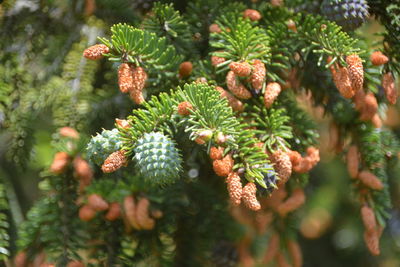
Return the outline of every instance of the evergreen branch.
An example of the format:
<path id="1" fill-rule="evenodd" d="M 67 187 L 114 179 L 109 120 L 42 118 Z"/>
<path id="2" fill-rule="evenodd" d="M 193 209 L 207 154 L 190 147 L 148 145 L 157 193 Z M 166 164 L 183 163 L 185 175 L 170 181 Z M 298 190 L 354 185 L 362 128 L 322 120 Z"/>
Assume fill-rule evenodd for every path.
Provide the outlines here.
<path id="1" fill-rule="evenodd" d="M 166 38 L 170 44 L 174 45 L 179 52 L 189 52 L 189 50 L 192 50 L 192 41 L 191 43 L 192 36 L 190 32 L 188 23 L 182 17 L 177 10 L 175 10 L 172 4 L 163 4 L 156 1 L 150 14 L 143 22 L 143 28 L 150 32 L 154 32 L 157 36 Z"/>
<path id="2" fill-rule="evenodd" d="M 112 34 L 111 41 L 104 38 L 99 38 L 102 42 L 110 48 L 110 53 L 106 55 L 113 61 L 131 62 L 137 65 L 145 64 L 152 68 L 157 70 L 176 69 L 178 64 L 181 60 L 181 57 L 177 55 L 174 47 L 169 45 L 165 37 L 160 38 L 154 33 L 143 30 L 137 29 L 126 24 L 117 24 L 111 27 Z"/>
<path id="3" fill-rule="evenodd" d="M 0 262 L 4 261 L 8 258 L 10 253 L 9 250 L 10 243 L 9 228 L 10 226 L 8 220 L 9 219 L 7 215 L 9 208 L 9 207 L 4 186 L 1 179 L 0 180 Z"/>
<path id="4" fill-rule="evenodd" d="M 352 38 L 345 32 L 336 23 L 326 20 L 319 16 L 313 15 L 300 15 L 293 18 L 297 26 L 298 36 L 299 40 L 305 43 L 307 47 L 317 54 L 320 54 L 320 58 L 319 62 L 322 61 L 322 57 L 323 55 L 332 57 L 332 62 L 339 60 L 342 65 L 346 66 L 345 56 L 356 53 L 361 53 L 360 49 L 355 47 L 357 40 Z"/>
<path id="5" fill-rule="evenodd" d="M 270 56 L 269 38 L 263 29 L 253 25 L 249 20 L 238 16 L 235 14 L 229 13 L 226 15 L 222 15 L 217 22 L 217 23 L 221 29 L 221 33 L 214 33 L 210 35 L 214 38 L 209 43 L 213 47 L 224 51 L 222 52 L 214 52 L 213 55 L 223 57 L 229 61 L 249 61 L 253 59 L 258 59 L 267 62 Z"/>

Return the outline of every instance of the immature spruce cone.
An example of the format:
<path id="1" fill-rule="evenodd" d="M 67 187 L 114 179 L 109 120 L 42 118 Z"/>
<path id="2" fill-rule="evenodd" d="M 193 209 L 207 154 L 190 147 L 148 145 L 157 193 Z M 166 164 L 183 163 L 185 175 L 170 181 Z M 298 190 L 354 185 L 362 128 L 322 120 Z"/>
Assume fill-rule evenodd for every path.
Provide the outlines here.
<path id="1" fill-rule="evenodd" d="M 388 57 L 384 55 L 381 51 L 375 51 L 371 54 L 370 59 L 373 65 L 378 66 L 385 64 L 389 61 Z"/>
<path id="2" fill-rule="evenodd" d="M 226 98 L 228 101 L 229 106 L 231 106 L 233 110 L 233 111 L 237 111 L 239 112 L 244 110 L 244 106 L 242 102 L 241 101 L 237 99 L 228 92 L 221 87 L 217 86 L 216 85 L 215 89 L 220 92 L 220 97 L 222 98 Z"/>
<path id="3" fill-rule="evenodd" d="M 222 159 L 224 150 L 223 147 L 211 147 L 210 152 L 210 158 L 213 160 L 218 160 Z"/>
<path id="4" fill-rule="evenodd" d="M 281 85 L 280 87 L 279 83 L 273 82 L 267 84 L 264 95 L 264 104 L 266 108 L 270 108 L 280 93 L 281 91 Z"/>
<path id="5" fill-rule="evenodd" d="M 266 264 L 268 263 L 275 258 L 279 251 L 280 247 L 280 239 L 279 235 L 275 233 L 270 238 L 269 242 L 268 247 L 265 254 L 263 258 L 263 263 Z"/>
<path id="6" fill-rule="evenodd" d="M 250 75 L 251 71 L 251 67 L 249 63 L 247 62 L 231 62 L 229 66 L 232 72 L 233 71 L 237 76 L 242 77 L 246 77 Z"/>
<path id="7" fill-rule="evenodd" d="M 101 168 L 104 173 L 109 173 L 113 172 L 117 170 L 123 166 L 127 164 L 127 159 L 123 150 L 119 150 L 119 151 L 114 152 L 108 156 L 106 160 L 104 162 Z"/>
<path id="8" fill-rule="evenodd" d="M 366 244 L 367 247 L 372 255 L 376 256 L 380 254 L 379 243 L 379 236 L 376 230 L 371 232 L 364 231 L 364 240 Z"/>
<path id="9" fill-rule="evenodd" d="M 184 61 L 186 62 L 182 62 L 179 67 L 179 76 L 180 78 L 184 78 L 188 76 L 192 73 L 193 67 L 192 63 L 189 61 Z"/>
<path id="10" fill-rule="evenodd" d="M 92 138 L 87 146 L 87 158 L 92 162 L 98 165 L 100 165 L 106 160 L 109 155 L 115 151 L 119 150 L 122 146 L 122 142 L 119 138 L 119 132 L 117 128 L 110 130 L 103 130 L 101 134 L 98 134 Z"/>
<path id="11" fill-rule="evenodd" d="M 122 93 L 126 93 L 132 90 L 133 88 L 133 72 L 132 74 L 133 67 L 131 66 L 127 63 L 123 63 L 119 66 L 118 73 L 118 83 L 120 90 Z"/>
<path id="12" fill-rule="evenodd" d="M 250 209 L 256 211 L 262 208 L 256 197 L 256 193 L 257 189 L 255 184 L 250 182 L 251 183 L 248 183 L 243 187 L 242 194 L 243 201 L 246 206 Z"/>
<path id="13" fill-rule="evenodd" d="M 366 205 L 364 205 L 361 209 L 361 217 L 364 225 L 367 232 L 372 232 L 376 230 L 377 225 L 375 215 L 373 209 Z"/>
<path id="14" fill-rule="evenodd" d="M 304 204 L 305 200 L 305 195 L 303 189 L 299 188 L 295 189 L 290 197 L 279 205 L 277 209 L 277 211 L 282 217 L 286 216 L 286 214 L 293 211 L 297 209 Z"/>
<path id="15" fill-rule="evenodd" d="M 257 21 L 261 19 L 262 16 L 261 15 L 257 10 L 251 9 L 246 9 L 243 13 L 243 17 L 246 18 L 248 18 L 253 21 Z"/>
<path id="16" fill-rule="evenodd" d="M 219 160 L 214 160 L 213 163 L 213 168 L 215 172 L 218 176 L 224 177 L 228 176 L 231 172 L 234 164 L 234 161 L 230 155 L 228 153 L 223 159 Z"/>
<path id="17" fill-rule="evenodd" d="M 117 202 L 112 202 L 114 203 L 110 203 L 109 209 L 105 216 L 106 220 L 111 221 L 113 221 L 117 219 L 121 216 L 121 208 L 119 203 Z"/>
<path id="18" fill-rule="evenodd" d="M 60 174 L 64 172 L 68 165 L 69 161 L 69 155 L 65 152 L 57 152 L 54 157 L 53 161 L 50 167 L 50 171 L 56 174 Z"/>
<path id="19" fill-rule="evenodd" d="M 272 159 L 275 164 L 274 166 L 275 170 L 278 174 L 280 180 L 278 184 L 280 185 L 285 184 L 290 177 L 292 172 L 292 164 L 288 155 L 288 154 L 280 150 L 277 151 L 272 154 Z"/>
<path id="20" fill-rule="evenodd" d="M 226 61 L 226 59 L 222 57 L 215 56 L 211 56 L 211 64 L 214 66 L 216 66 Z"/>
<path id="21" fill-rule="evenodd" d="M 352 84 L 353 89 L 356 91 L 360 90 L 363 88 L 364 76 L 364 72 L 361 58 L 356 54 L 354 54 L 346 57 L 346 63 L 348 64 L 347 68 L 349 73 L 349 77 Z"/>
<path id="22" fill-rule="evenodd" d="M 70 127 L 63 127 L 59 129 L 59 132 L 60 136 L 64 137 L 68 137 L 74 139 L 79 139 L 79 133 L 74 129 Z"/>
<path id="23" fill-rule="evenodd" d="M 372 173 L 368 171 L 361 171 L 358 175 L 358 177 L 361 181 L 364 184 L 368 187 L 375 190 L 382 190 L 383 188 L 383 183 Z"/>
<path id="24" fill-rule="evenodd" d="M 150 203 L 148 199 L 146 198 L 141 198 L 138 202 L 137 206 L 136 207 L 136 218 L 138 223 L 143 230 L 150 230 L 154 228 L 155 224 L 155 220 L 149 217 L 149 209 Z"/>
<path id="25" fill-rule="evenodd" d="M 393 76 L 391 72 L 387 72 L 389 73 L 385 73 L 382 78 L 382 87 L 384 88 L 385 94 L 387 99 L 390 104 L 395 104 L 397 100 L 398 96 L 398 93 L 395 87 L 395 81 Z"/>
<path id="26" fill-rule="evenodd" d="M 91 60 L 95 60 L 99 59 L 103 57 L 103 54 L 105 54 L 109 53 L 109 49 L 106 45 L 102 44 L 96 44 L 84 50 L 83 55 L 86 58 Z"/>
<path id="27" fill-rule="evenodd" d="M 136 212 L 136 204 L 133 196 L 126 196 L 124 199 L 124 213 L 126 218 L 129 223 L 134 229 L 139 230 L 141 229 L 140 225 L 138 224 Z"/>
<path id="28" fill-rule="evenodd" d="M 339 67 L 339 69 L 333 73 L 333 80 L 338 90 L 343 97 L 347 98 L 351 98 L 355 95 L 355 90 L 353 89 L 349 74 L 347 68 L 341 67 Z"/>
<path id="29" fill-rule="evenodd" d="M 313 167 L 312 160 L 308 157 L 303 157 L 305 158 L 301 158 L 300 162 L 296 165 L 293 166 L 293 171 L 295 171 L 297 173 L 306 173 L 310 171 Z"/>
<path id="30" fill-rule="evenodd" d="M 355 106 L 355 108 L 356 110 L 361 112 L 362 109 L 364 105 L 364 102 L 366 94 L 365 94 L 364 90 L 357 90 L 359 91 L 355 92 L 355 95 L 353 99 Z"/>
<path id="31" fill-rule="evenodd" d="M 226 179 L 227 187 L 229 194 L 231 202 L 234 205 L 238 205 L 241 203 L 242 193 L 242 185 L 241 180 L 238 174 L 234 172 L 231 172 Z"/>
<path id="32" fill-rule="evenodd" d="M 93 210 L 98 211 L 104 211 L 108 209 L 109 207 L 109 205 L 100 195 L 96 194 L 91 194 L 88 198 L 88 204 Z"/>
<path id="33" fill-rule="evenodd" d="M 254 89 L 259 91 L 260 90 L 262 89 L 264 81 L 265 81 L 266 74 L 266 70 L 265 66 L 263 62 L 257 59 L 253 61 L 253 70 L 250 79 L 251 79 L 251 83 Z"/>
<path id="34" fill-rule="evenodd" d="M 240 99 L 248 99 L 252 97 L 251 92 L 238 80 L 237 79 L 235 74 L 233 71 L 229 71 L 226 77 L 226 81 L 228 89 L 237 97 Z"/>
<path id="35" fill-rule="evenodd" d="M 287 243 L 287 247 L 293 264 L 293 267 L 301 267 L 303 264 L 303 258 L 301 249 L 297 241 L 291 240 L 290 239 Z"/>
<path id="36" fill-rule="evenodd" d="M 91 207 L 88 205 L 83 205 L 79 210 L 79 218 L 83 221 L 88 221 L 92 220 L 95 216 L 96 215 L 96 211 Z"/>
<path id="37" fill-rule="evenodd" d="M 138 105 L 145 101 L 145 100 L 143 96 L 143 90 L 145 86 L 148 76 L 145 70 L 141 67 L 136 67 L 132 72 L 133 78 L 132 87 L 129 92 L 130 94 L 131 99 Z"/>
<path id="38" fill-rule="evenodd" d="M 347 153 L 346 162 L 347 160 L 347 169 L 351 178 L 356 178 L 358 174 L 359 161 L 359 157 L 358 150 L 357 146 L 353 145 L 351 145 Z"/>
<path id="39" fill-rule="evenodd" d="M 185 101 L 180 103 L 179 102 L 177 109 L 178 114 L 182 115 L 183 116 L 187 116 L 191 114 L 190 110 L 193 110 L 193 107 L 191 103 L 187 101 Z"/>
<path id="40" fill-rule="evenodd" d="M 377 112 L 378 110 L 378 103 L 376 98 L 372 92 L 370 92 L 366 94 L 364 99 L 364 103 L 361 109 L 361 113 L 360 120 L 364 121 L 368 121 L 372 119 Z"/>

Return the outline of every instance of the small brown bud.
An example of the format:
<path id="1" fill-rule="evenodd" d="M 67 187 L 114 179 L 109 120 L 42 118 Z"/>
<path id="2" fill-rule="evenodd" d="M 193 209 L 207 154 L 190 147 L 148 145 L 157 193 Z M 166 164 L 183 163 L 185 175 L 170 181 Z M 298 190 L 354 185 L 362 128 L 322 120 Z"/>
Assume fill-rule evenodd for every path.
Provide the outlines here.
<path id="1" fill-rule="evenodd" d="M 210 152 L 210 158 L 213 160 L 221 160 L 223 158 L 223 154 L 224 150 L 223 147 L 211 147 Z"/>
<path id="2" fill-rule="evenodd" d="M 229 71 L 226 77 L 226 81 L 228 89 L 237 97 L 240 99 L 248 99 L 252 97 L 251 93 L 237 78 L 234 72 L 233 71 Z"/>
<path id="3" fill-rule="evenodd" d="M 136 212 L 136 204 L 133 196 L 126 196 L 124 199 L 124 213 L 126 218 L 129 223 L 134 229 L 139 230 L 141 229 L 140 225 L 138 224 Z"/>
<path id="4" fill-rule="evenodd" d="M 358 174 L 359 162 L 359 157 L 358 150 L 357 146 L 353 145 L 351 145 L 347 153 L 347 158 L 346 156 L 347 164 L 347 169 L 349 174 L 351 178 L 356 178 Z"/>
<path id="5" fill-rule="evenodd" d="M 86 58 L 91 60 L 95 60 L 99 59 L 103 57 L 103 54 L 105 54 L 109 53 L 109 49 L 106 45 L 102 44 L 96 44 L 84 50 L 83 55 Z"/>
<path id="6" fill-rule="evenodd" d="M 349 77 L 352 85 L 352 88 L 356 91 L 360 90 L 363 88 L 364 76 L 364 72 L 361 58 L 356 54 L 354 54 L 346 57 L 346 63 L 348 64 L 347 68 L 349 73 Z"/>
<path id="7" fill-rule="evenodd" d="M 293 264 L 293 267 L 301 267 L 303 264 L 303 258 L 301 249 L 298 243 L 299 242 L 297 242 L 293 240 L 289 240 L 287 243 L 287 247 Z"/>
<path id="8" fill-rule="evenodd" d="M 382 190 L 383 188 L 383 183 L 372 173 L 368 171 L 361 171 L 360 173 L 359 171 L 358 178 L 360 179 L 363 184 L 372 189 L 377 190 Z"/>
<path id="9" fill-rule="evenodd" d="M 355 94 L 355 95 L 353 99 L 355 105 L 355 109 L 359 111 L 361 111 L 363 106 L 364 106 L 364 102 L 366 94 L 365 94 L 364 90 L 358 90 Z"/>
<path id="10" fill-rule="evenodd" d="M 133 75 L 132 71 L 133 67 L 132 67 L 127 63 L 123 63 L 119 66 L 118 73 L 118 83 L 120 90 L 122 93 L 126 93 L 132 90 L 133 86 Z"/>
<path id="11" fill-rule="evenodd" d="M 257 192 L 256 186 L 254 183 L 250 182 L 251 183 L 247 183 L 243 188 L 242 193 L 242 198 L 245 205 L 250 209 L 256 211 L 261 209 L 261 206 L 256 197 L 256 190 Z"/>
<path id="12" fill-rule="evenodd" d="M 179 103 L 177 109 L 178 114 L 179 114 L 183 116 L 187 116 L 191 114 L 191 111 L 189 110 L 193 110 L 193 107 L 191 103 L 187 101 L 186 101 Z"/>
<path id="13" fill-rule="evenodd" d="M 384 89 L 385 94 L 387 99 L 389 103 L 394 105 L 396 102 L 398 97 L 398 93 L 395 87 L 395 81 L 393 76 L 392 73 L 388 72 L 383 75 L 382 82 L 382 86 Z"/>
<path id="14" fill-rule="evenodd" d="M 371 120 L 377 112 L 378 110 L 378 103 L 376 98 L 372 92 L 370 92 L 366 94 L 364 99 L 364 103 L 361 109 L 361 113 L 360 120 L 367 121 Z"/>
<path id="15" fill-rule="evenodd" d="M 109 205 L 100 195 L 96 194 L 90 194 L 88 198 L 88 204 L 93 210 L 98 211 L 104 211 L 108 209 L 109 207 Z"/>
<path id="16" fill-rule="evenodd" d="M 85 183 L 83 184 L 89 185 L 93 177 L 93 172 L 88 162 L 80 157 L 81 156 L 78 156 L 74 159 L 73 164 L 76 176 L 81 180 Z"/>
<path id="17" fill-rule="evenodd" d="M 257 59 L 252 62 L 253 66 L 253 71 L 250 78 L 251 82 L 252 85 L 255 90 L 261 90 L 263 86 L 266 76 L 266 68 L 264 63 L 260 60 L 257 60 Z"/>
<path id="18" fill-rule="evenodd" d="M 163 212 L 159 210 L 152 210 L 151 212 L 151 216 L 156 219 L 159 219 L 163 217 Z"/>
<path id="19" fill-rule="evenodd" d="M 275 7 L 279 7 L 283 5 L 283 0 L 271 0 L 271 5 Z"/>
<path id="20" fill-rule="evenodd" d="M 191 62 L 189 61 L 184 61 L 186 62 L 182 62 L 179 67 L 179 76 L 180 78 L 184 78 L 188 76 L 192 73 L 193 66 Z"/>
<path id="21" fill-rule="evenodd" d="M 231 203 L 234 205 L 238 205 L 241 203 L 242 193 L 242 185 L 241 180 L 238 174 L 234 172 L 231 172 L 226 179 L 227 187 L 229 194 Z"/>
<path id="22" fill-rule="evenodd" d="M 292 164 L 292 166 L 298 165 L 300 162 L 302 158 L 301 154 L 299 152 L 290 150 L 288 153 L 287 153 L 290 158 L 290 160 Z"/>
<path id="23" fill-rule="evenodd" d="M 79 210 L 79 218 L 83 221 L 88 221 L 92 220 L 95 216 L 96 215 L 96 211 L 91 207 L 88 205 L 83 205 Z"/>
<path id="24" fill-rule="evenodd" d="M 235 74 L 236 75 L 240 77 L 246 77 L 250 75 L 251 71 L 251 67 L 249 63 L 245 62 L 231 62 L 229 66 L 230 68 Z"/>
<path id="25" fill-rule="evenodd" d="M 63 127 L 59 129 L 59 132 L 60 136 L 64 137 L 68 137 L 74 139 L 79 139 L 79 133 L 74 129 L 70 127 Z"/>
<path id="26" fill-rule="evenodd" d="M 123 129 L 128 129 L 132 126 L 130 126 L 129 121 L 121 119 L 116 118 L 115 121 L 118 127 L 122 128 Z"/>
<path id="27" fill-rule="evenodd" d="M 378 66 L 385 64 L 389 61 L 388 57 L 384 55 L 381 51 L 375 51 L 371 54 L 370 59 L 373 65 Z"/>
<path id="28" fill-rule="evenodd" d="M 154 228 L 155 224 L 155 220 L 149 216 L 149 209 L 150 203 L 148 199 L 146 198 L 141 198 L 138 202 L 136 209 L 136 215 L 137 221 L 141 228 L 141 229 L 146 230 L 150 230 Z"/>
<path id="29" fill-rule="evenodd" d="M 221 33 L 222 31 L 220 27 L 219 28 L 218 24 L 214 24 L 216 23 L 212 24 L 209 26 L 209 32 L 212 33 Z"/>
<path id="30" fill-rule="evenodd" d="M 119 150 L 119 151 L 114 152 L 108 156 L 106 160 L 104 162 L 101 168 L 104 173 L 109 173 L 113 172 L 126 165 L 127 163 L 127 159 L 123 150 Z"/>
<path id="31" fill-rule="evenodd" d="M 223 159 L 219 160 L 214 160 L 213 163 L 213 168 L 215 172 L 218 176 L 224 177 L 228 176 L 231 172 L 234 164 L 234 161 L 230 155 L 228 153 Z"/>
<path id="32" fill-rule="evenodd" d="M 314 167 L 320 160 L 319 151 L 320 150 L 316 148 L 311 146 L 312 147 L 308 147 L 306 153 L 307 151 L 307 157 L 309 157 L 311 162 L 313 166 Z"/>
<path id="33" fill-rule="evenodd" d="M 273 82 L 268 84 L 267 84 L 264 95 L 264 104 L 266 108 L 270 108 L 271 107 L 273 103 L 279 95 L 281 91 L 281 85 L 280 87 L 279 83 Z"/>
<path id="34" fill-rule="evenodd" d="M 298 164 L 294 165 L 293 166 L 293 171 L 295 171 L 297 173 L 306 173 L 310 171 L 313 167 L 312 160 L 308 157 L 303 157 L 305 158 L 301 158 L 300 162 Z"/>
<path id="35" fill-rule="evenodd" d="M 377 225 L 375 215 L 373 209 L 366 205 L 364 205 L 361 209 L 361 217 L 365 228 L 367 232 L 372 232 L 376 230 Z"/>
<path id="36" fill-rule="evenodd" d="M 243 17 L 246 18 L 248 18 L 253 21 L 257 21 L 261 19 L 262 16 L 261 15 L 257 10 L 251 9 L 246 9 L 243 13 Z"/>
<path id="37" fill-rule="evenodd" d="M 52 164 L 50 167 L 50 171 L 56 174 L 60 174 L 64 172 L 68 165 L 70 157 L 69 157 L 68 153 L 64 152 L 57 152 L 54 157 Z"/>
<path id="38" fill-rule="evenodd" d="M 105 216 L 106 220 L 111 221 L 113 221 L 119 218 L 120 218 L 121 214 L 121 210 L 120 205 L 118 202 L 112 202 L 114 203 L 110 203 L 109 209 Z"/>
<path id="39" fill-rule="evenodd" d="M 244 110 L 244 106 L 242 102 L 241 101 L 237 99 L 228 92 L 221 87 L 217 86 L 216 85 L 215 89 L 220 92 L 220 97 L 222 98 L 226 98 L 228 101 L 229 106 L 231 106 L 233 110 L 233 111 L 237 111 L 240 112 Z"/>

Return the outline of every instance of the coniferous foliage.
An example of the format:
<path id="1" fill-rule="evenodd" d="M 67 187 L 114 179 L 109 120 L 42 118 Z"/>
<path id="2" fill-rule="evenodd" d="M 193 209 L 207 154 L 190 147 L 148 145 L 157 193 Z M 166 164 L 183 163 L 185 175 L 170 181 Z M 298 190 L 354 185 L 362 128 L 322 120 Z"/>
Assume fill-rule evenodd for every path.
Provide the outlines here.
<path id="1" fill-rule="evenodd" d="M 224 0 L 166 1 L 89 0 L 81 1 L 34 1 L 28 2 L 7 0 L 0 3 L 0 62 L 0 136 L 0 262 L 12 266 L 349 266 L 378 266 L 391 263 L 400 264 L 398 243 L 399 205 L 399 116 L 396 107 L 400 70 L 400 2 L 384 0 L 360 0 L 228 1 Z M 363 31 L 380 29 L 375 42 Z"/>

